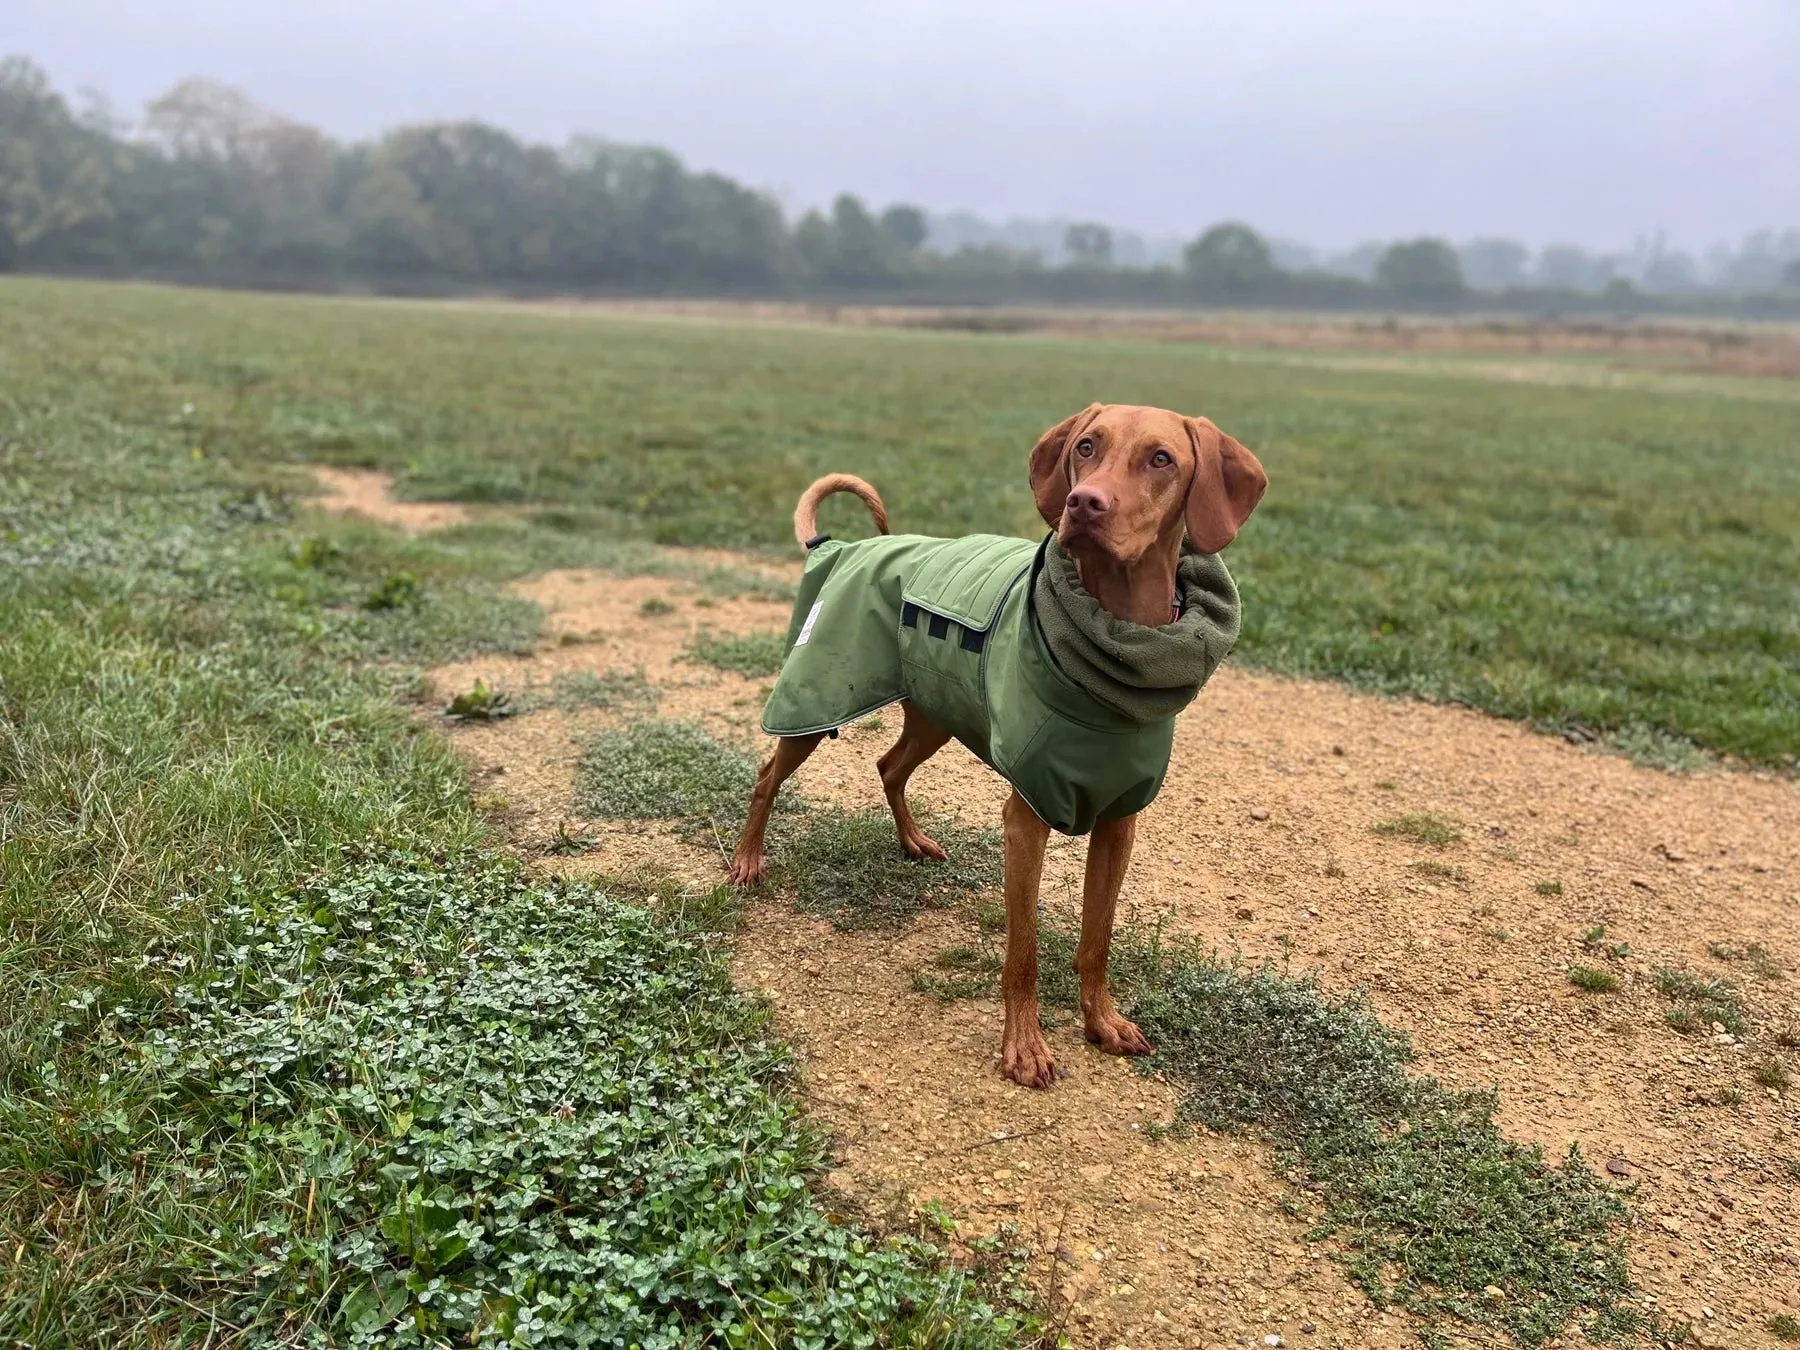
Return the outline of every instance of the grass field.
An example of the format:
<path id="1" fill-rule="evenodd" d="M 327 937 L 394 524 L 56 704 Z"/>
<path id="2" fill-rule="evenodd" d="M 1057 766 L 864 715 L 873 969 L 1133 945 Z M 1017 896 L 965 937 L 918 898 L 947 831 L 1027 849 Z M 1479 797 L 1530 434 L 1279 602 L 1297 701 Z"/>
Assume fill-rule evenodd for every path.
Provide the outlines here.
<path id="1" fill-rule="evenodd" d="M 405 495 L 530 505 L 543 533 L 645 535 L 660 541 L 786 549 L 792 498 L 814 474 L 844 468 L 873 478 L 905 531 L 1038 530 L 1023 484 L 1023 455 L 1043 427 L 1093 398 L 1156 403 L 1209 414 L 1262 455 L 1275 486 L 1229 558 L 1247 597 L 1240 660 L 1279 671 L 1324 675 L 1612 737 L 1641 754 L 1677 753 L 1684 741 L 1763 765 L 1790 764 L 1800 744 L 1800 403 L 1790 383 L 1682 378 L 1663 393 L 1649 374 L 1622 390 L 1500 379 L 1437 360 L 1417 372 L 1206 348 L 953 335 L 642 322 L 16 283 L 5 293 L 9 328 L 34 333 L 13 364 L 26 389 L 78 388 L 67 414 L 182 416 L 193 444 L 247 472 L 292 459 L 368 464 L 397 470 Z M 863 525 L 841 502 L 838 529 Z"/>
<path id="2" fill-rule="evenodd" d="M 796 491 L 825 469 L 861 471 L 880 485 L 902 530 L 1035 532 L 1022 458 L 1042 427 L 1096 397 L 1205 411 L 1263 455 L 1276 486 L 1229 559 L 1246 595 L 1242 660 L 1602 734 L 1653 758 L 1708 750 L 1765 765 L 1790 765 L 1800 742 L 1800 409 L 1783 383 L 1599 389 L 1171 346 L 609 320 L 9 280 L 0 286 L 0 1252 L 0 1339 L 84 1345 L 134 1323 L 144 1344 L 198 1343 L 231 1328 L 292 1329 L 329 1314 L 358 1336 L 405 1340 L 387 1309 L 436 1306 L 447 1318 L 416 1335 L 520 1325 L 543 1339 L 657 1279 L 651 1256 L 712 1234 L 722 1275 L 651 1326 L 620 1318 L 617 1334 L 655 1345 L 705 1327 L 727 1342 L 843 1335 L 905 1315 L 923 1342 L 995 1343 L 1014 1333 L 1004 1291 L 971 1284 L 921 1245 L 867 1235 L 782 1178 L 810 1175 L 821 1154 L 782 1090 L 782 1055 L 722 981 L 708 925 L 616 888 L 581 899 L 611 922 L 552 934 L 532 927 L 556 898 L 496 861 L 458 762 L 399 706 L 419 665 L 533 640 L 539 619 L 501 583 L 561 563 L 650 566 L 634 539 L 787 550 Z M 783 1162 L 761 1204 L 731 1193 L 725 1172 L 653 1166 L 667 1148 L 597 1083 L 557 1076 L 571 1049 L 526 1006 L 495 1007 L 472 970 L 514 967 L 553 1004 L 608 1018 L 667 1070 L 647 1089 L 722 1149 Z M 297 512 L 306 463 L 375 464 L 398 472 L 403 492 L 517 508 L 426 540 Z M 565 1103 L 617 1130 L 629 1197 L 566 1173 Z M 507 1026 L 466 1063 L 421 1070 L 368 1027 L 408 1023 L 467 1040 L 487 1009 Z M 578 1203 L 605 1225 L 547 1231 L 492 1200 L 534 1186 L 552 1210 Z M 601 961 L 643 969 L 643 995 L 620 1011 L 590 973 Z M 429 1150 L 458 1153 L 448 1195 L 412 1185 Z M 590 1283 L 512 1281 L 527 1250 Z M 530 1157 L 513 1170 L 476 1156 L 503 1135 Z M 656 1012 L 676 995 L 690 1015 L 680 1029 Z M 395 1288 L 396 1252 L 426 1288 Z M 504 930 L 480 919 L 493 904 L 514 907 Z M 458 1277 L 429 1285 L 454 1244 Z"/>

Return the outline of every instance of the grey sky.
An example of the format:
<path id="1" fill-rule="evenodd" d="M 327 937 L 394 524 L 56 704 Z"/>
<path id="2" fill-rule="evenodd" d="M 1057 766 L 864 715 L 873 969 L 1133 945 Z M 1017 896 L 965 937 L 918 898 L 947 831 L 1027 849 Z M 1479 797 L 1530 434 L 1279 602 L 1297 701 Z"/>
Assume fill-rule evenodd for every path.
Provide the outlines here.
<path id="1" fill-rule="evenodd" d="M 407 121 L 476 115 L 533 138 L 560 142 L 573 131 L 669 146 L 689 161 L 773 190 L 789 205 L 817 204 L 848 188 L 876 205 L 906 199 L 936 210 L 967 208 L 990 217 L 1067 215 L 1183 237 L 1224 216 L 1245 218 L 1268 232 L 1326 246 L 1421 232 L 1619 247 L 1659 228 L 1687 248 L 1800 222 L 1800 0 L 892 0 L 878 5 L 839 0 L 163 0 L 0 0 L 0 49 L 36 58 L 66 92 L 93 86 L 129 114 L 184 74 L 207 74 L 241 86 L 267 106 L 350 137 Z"/>

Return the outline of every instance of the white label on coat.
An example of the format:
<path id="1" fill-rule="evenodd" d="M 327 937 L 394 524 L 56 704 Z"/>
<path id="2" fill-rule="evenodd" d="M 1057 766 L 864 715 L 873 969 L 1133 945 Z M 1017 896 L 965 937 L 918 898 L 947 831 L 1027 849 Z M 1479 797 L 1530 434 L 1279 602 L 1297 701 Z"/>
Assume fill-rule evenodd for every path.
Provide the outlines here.
<path id="1" fill-rule="evenodd" d="M 814 602 L 794 644 L 796 647 L 807 644 L 815 623 L 819 616 L 822 606 L 822 600 Z"/>

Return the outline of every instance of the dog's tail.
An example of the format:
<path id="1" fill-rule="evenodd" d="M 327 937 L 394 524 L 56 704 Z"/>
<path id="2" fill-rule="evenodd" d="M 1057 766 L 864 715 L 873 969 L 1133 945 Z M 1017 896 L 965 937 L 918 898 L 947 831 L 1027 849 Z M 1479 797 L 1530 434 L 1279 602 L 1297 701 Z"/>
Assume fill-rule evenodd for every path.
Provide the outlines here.
<path id="1" fill-rule="evenodd" d="M 802 493 L 796 506 L 794 524 L 796 538 L 804 549 L 817 537 L 817 515 L 820 504 L 829 496 L 842 492 L 853 493 L 861 499 L 870 512 L 878 532 L 885 535 L 891 533 L 888 517 L 880 496 L 871 485 L 854 475 L 835 472 L 819 478 Z"/>

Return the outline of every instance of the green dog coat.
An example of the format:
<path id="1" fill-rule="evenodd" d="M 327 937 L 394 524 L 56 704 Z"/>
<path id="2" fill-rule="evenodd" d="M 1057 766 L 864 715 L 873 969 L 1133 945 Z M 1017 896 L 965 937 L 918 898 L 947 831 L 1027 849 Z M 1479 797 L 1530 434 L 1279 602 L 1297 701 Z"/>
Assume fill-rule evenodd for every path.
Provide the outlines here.
<path id="1" fill-rule="evenodd" d="M 1179 619 L 1154 629 L 1114 618 L 1080 588 L 1073 562 L 1051 536 L 1040 545 L 1014 538 L 977 534 L 957 539 L 889 535 L 850 543 L 826 540 L 811 548 L 790 624 L 783 666 L 762 714 L 762 730 L 775 736 L 826 733 L 904 697 L 1009 781 L 1042 820 L 1065 835 L 1086 834 L 1097 820 L 1132 816 L 1155 799 L 1167 771 L 1176 713 L 1191 700 L 1236 639 L 1239 596 L 1217 556 L 1185 552 L 1178 569 Z"/>

